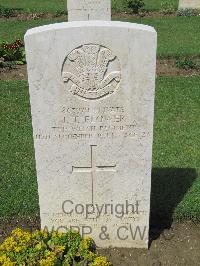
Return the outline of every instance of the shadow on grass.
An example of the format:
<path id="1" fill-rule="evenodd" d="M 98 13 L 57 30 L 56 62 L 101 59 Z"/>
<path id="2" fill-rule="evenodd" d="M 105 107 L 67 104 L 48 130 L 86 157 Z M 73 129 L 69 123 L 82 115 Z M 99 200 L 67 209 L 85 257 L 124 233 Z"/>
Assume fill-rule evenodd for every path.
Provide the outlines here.
<path id="1" fill-rule="evenodd" d="M 173 221 L 173 213 L 178 204 L 179 204 L 188 190 L 192 185 L 194 181 L 197 177 L 197 173 L 195 169 L 185 168 L 153 168 L 152 173 L 151 203 L 150 226 L 150 243 L 159 237 L 165 229 L 170 229 Z"/>

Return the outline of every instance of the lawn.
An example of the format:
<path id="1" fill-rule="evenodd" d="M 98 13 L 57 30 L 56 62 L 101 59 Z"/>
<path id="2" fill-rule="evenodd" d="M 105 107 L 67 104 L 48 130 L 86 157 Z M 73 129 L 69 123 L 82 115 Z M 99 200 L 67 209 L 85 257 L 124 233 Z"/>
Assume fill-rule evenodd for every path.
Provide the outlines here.
<path id="1" fill-rule="evenodd" d="M 199 147 L 200 125 L 199 119 L 200 115 L 200 77 L 179 77 L 175 78 L 161 78 L 157 80 L 157 85 L 155 107 L 154 141 L 153 152 L 153 166 L 154 168 L 152 182 L 152 209 L 157 214 L 167 214 L 172 211 L 174 218 L 179 220 L 189 218 L 200 221 L 200 151 Z"/>
<path id="2" fill-rule="evenodd" d="M 162 3 L 166 5 L 164 6 L 170 7 L 168 6 L 172 6 L 175 10 L 176 9 L 178 8 L 178 4 L 179 0 L 144 0 L 145 5 L 145 9 L 150 10 L 158 10 L 162 9 Z"/>
<path id="3" fill-rule="evenodd" d="M 149 25 L 154 26 L 158 33 L 158 57 L 176 57 L 183 56 L 200 55 L 199 42 L 200 44 L 200 33 L 199 29 L 200 21 L 200 17 L 170 17 L 166 18 L 152 18 L 132 19 L 128 21 L 132 22 L 141 23 Z M 0 34 L 0 40 L 5 41 L 12 41 L 18 38 L 22 39 L 27 29 L 38 26 L 52 23 L 61 22 L 61 19 L 50 19 L 22 21 L 5 21 L 1 21 Z"/>
<path id="4" fill-rule="evenodd" d="M 165 218 L 171 214 L 176 220 L 188 218 L 195 220 L 200 220 L 200 199 L 199 195 L 200 187 L 200 177 L 199 160 L 200 156 L 199 141 L 200 130 L 199 125 L 200 109 L 200 77 L 195 77 L 183 78 L 159 78 L 157 81 L 154 134 L 153 163 L 152 192 L 152 211 L 154 216 Z M 0 81 L 0 105 L 1 123 L 0 150 L 1 171 L 0 178 L 1 183 L 0 192 L 1 197 L 0 206 L 0 217 L 8 216 L 27 215 L 34 216 L 38 211 L 38 202 L 36 178 L 33 147 L 28 88 L 27 82 L 23 81 Z"/>
<path id="5" fill-rule="evenodd" d="M 36 20 L 18 21 L 13 20 L 7 21 L 1 21 L 0 34 L 0 42 L 3 41 L 12 41 L 18 38 L 23 39 L 26 31 L 31 28 L 44 25 L 51 24 L 58 22 L 62 22 L 61 19 L 38 19 L 40 20 Z"/>
<path id="6" fill-rule="evenodd" d="M 35 168 L 33 153 L 33 143 L 31 133 L 32 132 L 29 99 L 27 86 L 27 82 L 0 82 L 0 126 L 1 130 L 0 141 L 0 185 L 1 183 L 0 192 L 1 197 L 0 216 L 8 215 L 8 216 L 20 214 L 32 214 L 36 213 L 38 209 L 37 200 L 37 192 Z"/>
<path id="7" fill-rule="evenodd" d="M 58 11 L 66 11 L 67 5 L 67 0 L 45 0 L 41 1 L 35 0 L 1 0 L 0 6 L 1 5 L 10 8 L 18 8 L 20 11 L 25 12 L 35 12 L 39 13 L 43 12 L 46 13 L 50 12 L 51 13 L 55 13 Z M 157 10 L 161 9 L 161 3 L 166 2 L 171 2 L 173 7 L 177 9 L 178 4 L 178 0 L 144 0 L 145 5 L 145 9 L 150 10 Z M 113 9 L 118 11 L 122 11 L 126 9 L 126 0 L 112 0 L 112 7 Z"/>
<path id="8" fill-rule="evenodd" d="M 200 22 L 200 17 L 170 17 L 166 18 L 152 18 L 132 19 L 128 22 L 140 23 L 152 26 L 155 28 L 158 33 L 158 57 L 176 57 L 183 56 L 200 55 L 200 51 L 199 47 L 200 41 L 200 32 L 199 28 Z"/>

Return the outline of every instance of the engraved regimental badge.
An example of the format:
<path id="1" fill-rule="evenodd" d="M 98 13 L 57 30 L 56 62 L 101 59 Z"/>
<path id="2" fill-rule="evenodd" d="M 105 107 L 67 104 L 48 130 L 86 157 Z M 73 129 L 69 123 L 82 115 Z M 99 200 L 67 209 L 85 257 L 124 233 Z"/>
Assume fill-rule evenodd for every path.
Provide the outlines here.
<path id="1" fill-rule="evenodd" d="M 113 55 L 111 50 L 103 46 L 95 44 L 86 44 L 76 48 L 67 55 L 63 64 L 62 71 L 62 77 L 66 87 L 72 94 L 82 98 L 90 100 L 94 100 L 99 99 L 111 94 L 116 91 L 119 85 L 121 77 L 120 63 L 117 56 Z"/>

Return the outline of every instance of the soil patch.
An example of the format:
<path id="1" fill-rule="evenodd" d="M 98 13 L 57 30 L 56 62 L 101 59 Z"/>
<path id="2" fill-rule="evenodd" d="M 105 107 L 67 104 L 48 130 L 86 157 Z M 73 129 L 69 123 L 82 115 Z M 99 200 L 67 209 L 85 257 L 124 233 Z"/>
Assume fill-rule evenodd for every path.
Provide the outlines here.
<path id="1" fill-rule="evenodd" d="M 43 19 L 50 19 L 57 18 L 62 19 L 63 17 L 63 21 L 67 21 L 67 15 L 61 14 L 62 15 L 57 15 L 50 13 L 19 13 L 15 15 L 17 16 L 8 17 L 8 18 L 0 16 L 0 21 L 11 21 L 15 20 L 22 21 L 32 20 Z"/>
<path id="2" fill-rule="evenodd" d="M 27 66 L 25 65 L 20 65 L 16 66 L 17 67 L 11 69 L 7 68 L 0 68 L 0 80 L 26 80 L 28 79 L 27 74 Z"/>
<path id="3" fill-rule="evenodd" d="M 198 69 L 187 69 L 178 68 L 176 65 L 176 60 L 174 59 L 158 59 L 157 62 L 157 75 L 160 76 L 189 76 L 200 75 L 200 68 Z"/>
<path id="4" fill-rule="evenodd" d="M 157 239 L 152 241 L 151 245 L 149 250 L 139 249 L 133 249 L 117 248 L 101 250 L 100 251 L 101 254 L 106 256 L 112 262 L 114 266 L 131 266 L 135 265 L 144 266 L 150 265 L 155 266 L 168 265 L 178 265 L 182 266 L 195 265 L 199 265 L 200 259 L 200 225 L 196 225 L 191 222 L 189 222 L 182 224 L 173 224 L 171 228 L 168 230 L 165 229 Z"/>
<path id="5" fill-rule="evenodd" d="M 112 15 L 112 19 L 125 19 L 138 18 L 149 17 L 153 18 L 175 17 L 177 16 L 177 12 L 175 11 L 167 13 L 165 13 L 161 11 L 145 11 L 143 12 L 138 13 L 140 14 L 135 14 L 128 12 L 113 12 Z"/>
<path id="6" fill-rule="evenodd" d="M 10 235 L 11 231 L 17 227 L 21 228 L 24 230 L 33 231 L 40 228 L 40 220 L 39 216 L 34 216 L 36 217 L 29 217 L 11 218 L 0 218 L 0 243 L 7 237 Z"/>
<path id="7" fill-rule="evenodd" d="M 158 59 L 157 62 L 157 76 L 187 76 L 200 75 L 200 69 L 188 69 L 188 70 L 177 68 L 175 62 L 177 60 L 173 59 Z M 20 66 L 16 66 L 16 68 L 12 69 L 4 68 L 0 68 L 0 80 L 27 80 L 27 66 L 25 65 L 18 65 Z"/>
<path id="8" fill-rule="evenodd" d="M 0 21 L 3 20 L 22 20 L 20 21 L 28 20 L 47 19 L 52 19 L 54 18 L 63 19 L 63 21 L 67 21 L 67 14 L 61 14 L 43 13 L 17 13 L 15 16 L 9 17 L 8 18 L 0 16 Z M 135 18 L 148 17 L 173 17 L 177 16 L 177 12 L 176 11 L 168 13 L 165 13 L 161 11 L 148 11 L 140 12 L 140 14 L 135 14 L 128 12 L 114 12 L 116 11 L 112 12 L 112 17 L 114 20 L 119 19 L 121 20 L 122 18 L 125 19 Z"/>
<path id="9" fill-rule="evenodd" d="M 167 265 L 165 266 L 174 265 L 182 266 L 195 265 L 199 265 L 200 259 L 200 224 L 195 224 L 189 221 L 184 223 L 173 223 L 170 229 L 166 229 L 160 233 L 160 230 L 156 228 L 151 228 L 150 240 L 151 244 L 149 250 L 141 249 L 134 249 L 120 248 L 98 249 L 98 253 L 107 257 L 113 264 L 113 266 L 131 266 L 135 265 L 142 266 L 156 266 Z M 0 241 L 2 242 L 10 233 L 12 229 L 19 227 L 29 231 L 32 230 L 39 229 L 40 225 L 40 221 L 39 217 L 32 218 L 28 217 L 29 218 L 5 219 L 0 219 Z"/>

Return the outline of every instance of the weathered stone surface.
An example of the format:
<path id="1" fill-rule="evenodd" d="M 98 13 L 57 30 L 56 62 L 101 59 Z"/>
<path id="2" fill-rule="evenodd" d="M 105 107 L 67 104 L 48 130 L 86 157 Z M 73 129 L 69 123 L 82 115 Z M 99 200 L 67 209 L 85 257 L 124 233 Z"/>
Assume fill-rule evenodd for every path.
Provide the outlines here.
<path id="1" fill-rule="evenodd" d="M 179 9 L 184 9 L 189 8 L 196 9 L 200 9 L 200 0 L 179 0 Z"/>
<path id="2" fill-rule="evenodd" d="M 109 0 L 68 0 L 67 2 L 68 16 L 68 21 L 78 21 L 97 20 L 107 20 L 107 21 L 111 20 L 111 1 Z"/>
<path id="3" fill-rule="evenodd" d="M 86 21 L 55 24 L 36 28 L 28 31 L 25 36 L 26 53 L 27 57 L 32 118 L 36 162 L 42 227 L 55 228 L 77 226 L 86 233 L 92 229 L 91 234 L 99 247 L 148 247 L 148 241 L 152 152 L 155 71 L 156 63 L 156 33 L 153 28 L 147 26 L 120 22 Z M 94 209 L 94 213 L 86 214 L 87 207 L 90 213 Z M 104 232 L 105 225 L 107 229 L 105 236 Z M 108 233 L 110 237 L 105 238 Z"/>

